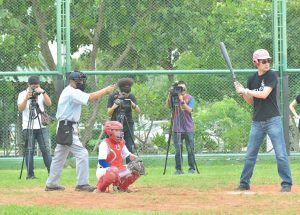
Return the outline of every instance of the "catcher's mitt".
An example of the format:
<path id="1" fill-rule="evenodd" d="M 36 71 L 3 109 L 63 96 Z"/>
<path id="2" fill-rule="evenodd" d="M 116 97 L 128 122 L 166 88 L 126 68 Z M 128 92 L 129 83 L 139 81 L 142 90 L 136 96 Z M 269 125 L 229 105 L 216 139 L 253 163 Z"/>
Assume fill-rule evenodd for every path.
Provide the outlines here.
<path id="1" fill-rule="evenodd" d="M 127 168 L 133 172 L 139 175 L 145 175 L 145 169 L 142 159 L 138 158 L 137 158 L 133 160 L 128 163 Z"/>

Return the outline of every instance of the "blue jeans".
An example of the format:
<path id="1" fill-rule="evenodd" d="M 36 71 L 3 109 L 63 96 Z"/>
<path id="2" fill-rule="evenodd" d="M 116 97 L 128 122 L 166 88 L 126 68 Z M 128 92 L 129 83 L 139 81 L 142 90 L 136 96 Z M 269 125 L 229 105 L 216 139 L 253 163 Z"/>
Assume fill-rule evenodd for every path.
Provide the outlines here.
<path id="1" fill-rule="evenodd" d="M 250 179 L 252 176 L 260 146 L 261 145 L 266 134 L 270 137 L 276 156 L 278 173 L 282 180 L 281 187 L 292 186 L 292 181 L 290 167 L 287 153 L 285 143 L 281 117 L 277 116 L 278 117 L 273 117 L 265 121 L 254 121 L 252 122 L 250 134 L 245 161 L 244 168 L 241 175 L 240 182 L 240 187 L 250 188 Z"/>
<path id="2" fill-rule="evenodd" d="M 51 162 L 52 160 L 49 147 L 49 137 L 48 130 L 47 128 L 43 128 L 41 129 L 33 129 L 32 134 L 32 141 L 29 142 L 28 139 L 30 131 L 29 129 L 24 129 L 23 131 L 23 135 L 25 143 L 25 150 L 26 154 L 25 154 L 28 177 L 34 176 L 34 163 L 33 159 L 35 151 L 36 144 L 36 140 L 38 142 L 40 150 L 41 150 L 44 162 L 49 174 Z"/>
<path id="3" fill-rule="evenodd" d="M 174 144 L 176 151 L 175 158 L 176 166 L 176 170 L 182 170 L 182 160 L 183 140 L 185 140 L 186 147 L 188 154 L 188 159 L 189 169 L 191 170 L 195 170 L 194 150 L 194 133 L 192 132 L 173 132 L 173 136 Z"/>

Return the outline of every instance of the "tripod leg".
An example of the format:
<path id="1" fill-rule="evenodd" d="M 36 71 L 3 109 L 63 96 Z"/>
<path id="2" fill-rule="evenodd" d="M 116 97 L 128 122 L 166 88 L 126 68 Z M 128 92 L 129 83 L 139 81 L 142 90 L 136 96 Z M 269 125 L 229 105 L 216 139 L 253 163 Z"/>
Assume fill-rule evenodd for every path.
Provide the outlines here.
<path id="1" fill-rule="evenodd" d="M 194 162 L 196 169 L 197 173 L 200 174 L 199 170 L 198 169 L 197 162 L 196 164 L 195 156 L 194 152 L 192 153 Z"/>
<path id="2" fill-rule="evenodd" d="M 24 147 L 22 150 L 23 152 L 23 156 L 20 172 L 19 179 L 23 178 L 22 177 L 23 170 L 25 161 L 26 155 L 28 148 L 28 140 L 29 130 L 27 129 L 24 131 L 23 129 L 22 134 L 23 138 L 25 142 Z M 28 122 L 28 127 L 30 124 L 30 122 Z"/>
<path id="3" fill-rule="evenodd" d="M 31 157 L 33 142 L 33 125 L 35 117 L 34 109 L 32 105 L 33 104 L 30 104 L 29 109 L 29 114 L 28 123 L 25 133 L 23 129 L 23 136 L 25 141 L 25 145 L 24 150 L 23 159 L 21 167 L 21 170 L 19 178 L 21 179 L 24 165 L 24 160 L 26 161 L 27 171 L 27 177 L 29 176 L 30 166 L 31 164 L 33 168 L 33 158 L 31 162 Z M 33 169 L 32 170 L 33 172 Z"/>
<path id="4" fill-rule="evenodd" d="M 22 178 L 22 174 L 24 166 L 25 154 L 26 153 L 23 153 L 23 157 L 21 167 L 19 178 L 20 180 Z"/>
<path id="5" fill-rule="evenodd" d="M 172 133 L 173 121 L 171 116 L 171 121 L 169 131 L 169 133 L 167 145 L 167 149 L 165 162 L 163 175 L 165 175 L 166 171 L 166 169 L 168 157 L 169 152 L 170 144 Z"/>
<path id="6" fill-rule="evenodd" d="M 138 150 L 134 141 L 132 132 L 126 117 L 124 114 L 124 118 L 122 119 L 124 119 L 127 126 L 129 130 L 127 131 L 129 131 L 129 135 L 131 140 L 133 144 L 133 146 L 137 155 L 139 156 Z"/>
<path id="7" fill-rule="evenodd" d="M 35 147 L 32 145 L 36 144 L 34 143 L 33 132 L 33 123 L 32 126 L 29 130 L 28 128 L 28 141 L 27 152 L 25 158 L 27 166 L 27 178 L 34 176 L 34 175 L 33 168 L 34 170 L 33 163 L 34 152 Z"/>
<path id="8" fill-rule="evenodd" d="M 23 157 L 20 171 L 19 180 L 20 178 L 21 180 L 23 171 L 25 159 L 27 146 L 27 141 L 26 139 L 27 135 L 27 131 L 26 129 L 26 135 L 23 130 L 22 132 L 22 135 L 25 142 L 24 147 L 22 150 L 23 154 Z"/>

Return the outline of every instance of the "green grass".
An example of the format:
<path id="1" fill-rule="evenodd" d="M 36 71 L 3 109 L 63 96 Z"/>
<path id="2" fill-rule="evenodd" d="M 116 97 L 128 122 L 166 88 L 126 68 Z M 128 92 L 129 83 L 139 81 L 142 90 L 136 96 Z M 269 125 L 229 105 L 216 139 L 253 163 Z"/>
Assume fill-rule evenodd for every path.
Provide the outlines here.
<path id="1" fill-rule="evenodd" d="M 170 158 L 168 162 L 167 173 L 163 175 L 163 170 L 164 158 L 148 158 L 144 159 L 147 175 L 140 178 L 136 183 L 135 187 L 150 187 L 183 188 L 191 188 L 201 192 L 220 190 L 230 190 L 238 185 L 239 179 L 243 166 L 243 159 L 239 158 L 197 158 L 197 162 L 200 174 L 190 175 L 186 174 L 178 176 L 173 176 L 174 168 L 174 158 Z M 70 209 L 61 207 L 50 208 L 46 206 L 20 206 L 0 203 L 0 214 L 54 214 L 167 214 L 164 212 L 153 212 L 149 211 L 141 212 L 122 211 L 117 209 Z M 19 173 L 20 161 L 15 161 L 0 160 L 1 171 L 0 192 L 6 188 L 15 189 L 20 189 L 41 187 L 42 190 L 45 185 L 47 177 L 47 171 L 43 168 L 38 168 L 35 170 L 38 180 L 25 180 L 26 174 L 26 169 L 24 169 L 22 180 L 18 179 Z M 256 185 L 277 185 L 280 190 L 280 178 L 278 175 L 275 159 L 272 157 L 264 157 L 258 159 L 251 182 Z M 68 187 L 75 187 L 76 183 L 76 173 L 75 169 L 69 166 L 62 171 L 61 184 Z M 300 158 L 291 158 L 291 165 L 294 184 L 298 185 L 300 181 Z M 95 162 L 90 161 L 90 184 L 96 184 L 95 169 Z M 294 214 L 294 210 L 290 209 L 289 211 L 284 211 L 280 213 L 276 210 L 276 214 Z M 244 214 L 255 214 L 255 211 L 245 208 Z M 257 196 L 255 201 L 259 201 L 269 196 Z M 195 214 L 195 212 L 184 211 L 178 214 Z M 214 214 L 209 211 L 201 211 L 201 214 Z M 22 198 L 22 195 L 15 193 L 9 195 L 16 195 L 16 198 Z M 15 165 L 13 169 L 8 169 L 11 165 L 12 161 Z M 297 193 L 292 193 L 298 198 L 300 197 Z M 188 168 L 186 165 L 184 169 L 186 172 Z M 222 209 L 218 213 L 223 214 Z M 280 202 L 280 196 L 277 200 Z"/>
<path id="2" fill-rule="evenodd" d="M 123 211 L 117 210 L 101 209 L 71 209 L 60 207 L 50 208 L 52 207 L 44 207 L 28 206 L 24 206 L 11 205 L 7 206 L 0 206 L 0 214 L 3 215 L 18 215 L 22 214 L 31 215 L 58 215 L 62 214 L 67 215 L 108 215 L 106 214 L 113 215 L 140 215 L 145 214 L 162 215 L 167 213 L 155 212 L 151 212 Z"/>

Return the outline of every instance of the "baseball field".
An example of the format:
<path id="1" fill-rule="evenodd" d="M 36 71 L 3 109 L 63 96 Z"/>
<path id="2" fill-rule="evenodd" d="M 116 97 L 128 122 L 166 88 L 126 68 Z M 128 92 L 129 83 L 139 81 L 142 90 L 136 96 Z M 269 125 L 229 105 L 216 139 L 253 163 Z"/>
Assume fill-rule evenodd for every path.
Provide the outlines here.
<path id="1" fill-rule="evenodd" d="M 6 214 L 11 215 L 18 214 L 290 214 L 300 214 L 300 158 L 290 156 L 294 185 L 291 193 L 280 193 L 280 179 L 277 173 L 276 161 L 273 156 L 259 157 L 252 179 L 251 191 L 241 192 L 233 192 L 234 188 L 237 186 L 243 165 L 243 157 L 224 157 L 218 158 L 198 157 L 197 162 L 200 173 L 192 175 L 186 174 L 174 176 L 173 158 L 169 159 L 166 176 L 163 173 L 164 158 L 144 158 L 147 174 L 140 179 L 131 187 L 138 192 L 126 193 L 114 193 L 111 188 L 108 193 L 90 193 L 74 191 L 76 177 L 73 159 L 69 161 L 62 173 L 61 185 L 65 186 L 66 190 L 62 192 L 48 192 L 44 191 L 47 174 L 41 160 L 36 160 L 36 175 L 39 179 L 31 180 L 26 180 L 26 169 L 23 174 L 22 180 L 18 179 L 20 171 L 20 160 L 0 160 L 1 165 L 0 196 L 0 214 Z M 90 184 L 96 184 L 94 163 L 93 159 L 90 163 Z"/>

